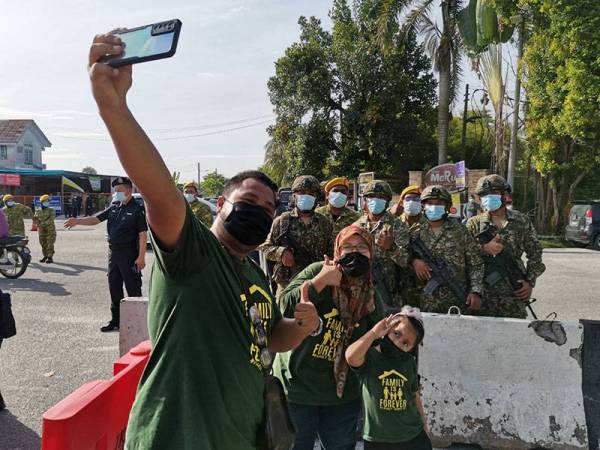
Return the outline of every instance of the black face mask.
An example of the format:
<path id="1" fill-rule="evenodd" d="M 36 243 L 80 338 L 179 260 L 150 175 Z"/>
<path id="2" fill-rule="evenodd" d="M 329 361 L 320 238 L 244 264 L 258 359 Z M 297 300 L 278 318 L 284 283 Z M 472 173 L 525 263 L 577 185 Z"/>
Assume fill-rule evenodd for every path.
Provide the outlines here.
<path id="1" fill-rule="evenodd" d="M 396 346 L 386 334 L 382 339 L 380 344 L 382 353 L 387 356 L 393 358 L 403 358 L 409 354 Z"/>
<path id="2" fill-rule="evenodd" d="M 239 242 L 244 245 L 251 246 L 255 246 L 263 243 L 266 239 L 270 231 L 273 220 L 266 210 L 260 206 L 244 202 L 235 202 L 231 211 L 224 222 L 224 228 Z"/>
<path id="3" fill-rule="evenodd" d="M 353 252 L 346 255 L 338 261 L 347 276 L 354 277 L 359 277 L 367 273 L 370 269 L 370 259 L 366 256 L 359 252 Z"/>

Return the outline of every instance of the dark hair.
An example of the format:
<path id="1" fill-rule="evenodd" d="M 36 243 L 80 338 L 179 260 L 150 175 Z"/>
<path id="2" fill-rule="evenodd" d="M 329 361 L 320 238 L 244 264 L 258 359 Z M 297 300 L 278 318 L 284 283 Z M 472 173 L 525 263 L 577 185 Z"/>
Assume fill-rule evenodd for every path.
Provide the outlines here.
<path id="1" fill-rule="evenodd" d="M 251 170 L 247 171 L 244 171 L 237 174 L 233 177 L 227 181 L 223 191 L 223 195 L 228 195 L 232 191 L 240 186 L 245 180 L 250 179 L 255 179 L 272 190 L 276 199 L 277 197 L 278 187 L 276 183 L 271 180 L 267 175 L 262 172 L 255 170 Z"/>
<path id="2" fill-rule="evenodd" d="M 407 316 L 406 316 L 412 327 L 415 330 L 416 334 L 415 349 L 417 348 L 419 344 L 423 341 L 424 335 L 425 333 L 423 325 L 420 321 L 413 317 Z"/>

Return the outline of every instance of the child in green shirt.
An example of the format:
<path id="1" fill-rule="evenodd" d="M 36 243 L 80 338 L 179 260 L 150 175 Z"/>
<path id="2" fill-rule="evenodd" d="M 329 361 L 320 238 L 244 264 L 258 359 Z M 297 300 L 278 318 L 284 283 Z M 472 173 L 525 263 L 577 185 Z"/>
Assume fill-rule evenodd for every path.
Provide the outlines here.
<path id="1" fill-rule="evenodd" d="M 404 306 L 400 313 L 388 317 L 382 320 L 347 349 L 346 354 L 347 363 L 357 372 L 360 383 L 365 419 L 363 435 L 366 450 L 432 450 L 432 445 L 428 435 L 427 423 L 420 396 L 417 368 L 414 352 L 424 337 L 424 329 L 421 314 L 418 308 Z M 379 346 L 373 346 L 374 341 L 381 339 Z"/>

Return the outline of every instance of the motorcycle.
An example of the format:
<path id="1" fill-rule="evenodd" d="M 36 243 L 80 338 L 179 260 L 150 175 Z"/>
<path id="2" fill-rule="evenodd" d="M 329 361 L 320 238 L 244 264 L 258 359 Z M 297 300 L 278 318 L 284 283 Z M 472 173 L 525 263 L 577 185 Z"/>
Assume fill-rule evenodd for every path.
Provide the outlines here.
<path id="1" fill-rule="evenodd" d="M 15 279 L 20 277 L 26 270 L 31 260 L 31 253 L 28 247 L 28 238 L 21 236 L 11 236 L 4 238 L 0 238 L 0 274 L 9 279 Z"/>

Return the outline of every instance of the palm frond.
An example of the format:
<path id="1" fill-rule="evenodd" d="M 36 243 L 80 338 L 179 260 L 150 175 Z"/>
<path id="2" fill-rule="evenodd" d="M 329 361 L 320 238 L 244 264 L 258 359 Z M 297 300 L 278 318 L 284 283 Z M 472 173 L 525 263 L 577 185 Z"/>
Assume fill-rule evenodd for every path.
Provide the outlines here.
<path id="1" fill-rule="evenodd" d="M 415 6 L 406 16 L 403 22 L 401 30 L 402 35 L 405 36 L 414 31 L 421 32 L 422 28 L 432 22 L 431 17 L 431 7 L 434 0 L 423 0 Z"/>
<path id="2" fill-rule="evenodd" d="M 504 82 L 502 72 L 502 46 L 501 45 L 490 44 L 487 51 L 481 54 L 480 68 L 481 68 L 482 81 L 488 93 L 488 95 L 494 107 L 495 111 L 498 111 L 500 105 L 504 100 Z"/>
<path id="3" fill-rule="evenodd" d="M 379 5 L 376 22 L 377 30 L 377 34 L 376 38 L 379 45 L 384 51 L 389 48 L 393 41 L 394 34 L 398 27 L 398 19 L 402 11 L 407 5 L 411 3 L 411 0 L 380 0 Z"/>

